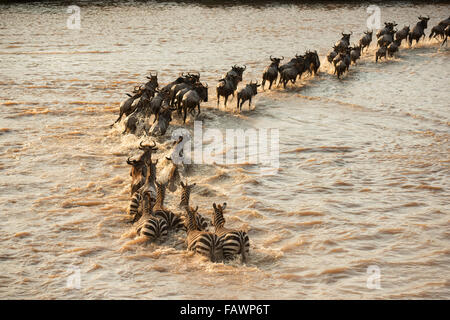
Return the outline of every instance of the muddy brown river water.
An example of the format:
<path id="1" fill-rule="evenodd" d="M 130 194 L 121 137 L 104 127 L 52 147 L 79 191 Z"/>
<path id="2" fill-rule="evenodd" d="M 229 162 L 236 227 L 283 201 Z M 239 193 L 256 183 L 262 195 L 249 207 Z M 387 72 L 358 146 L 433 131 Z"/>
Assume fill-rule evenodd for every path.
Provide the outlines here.
<path id="1" fill-rule="evenodd" d="M 25 299 L 285 299 L 450 298 L 449 160 L 450 114 L 448 82 L 450 74 L 450 49 L 430 39 L 410 48 L 404 43 L 397 58 L 374 64 L 375 43 L 343 80 L 337 80 L 324 57 L 343 31 L 354 31 L 350 42 L 356 42 L 366 29 L 367 4 L 329 4 L 213 5 L 154 2 L 81 2 L 81 29 L 73 30 L 66 28 L 67 6 L 56 3 L 0 4 L 0 148 L 0 267 L 0 298 Z M 137 242 L 126 217 L 130 179 L 126 157 L 137 154 L 138 143 L 145 138 L 122 134 L 123 122 L 111 129 L 109 125 L 117 118 L 119 104 L 135 85 L 144 82 L 149 70 L 157 70 L 160 84 L 168 83 L 182 71 L 196 70 L 209 85 L 209 102 L 202 104 L 203 130 L 218 129 L 225 135 L 226 129 L 276 129 L 279 137 L 279 168 L 270 174 L 261 174 L 260 164 L 192 164 L 183 176 L 197 185 L 190 199 L 207 216 L 212 213 L 212 202 L 227 202 L 228 225 L 247 229 L 251 240 L 250 259 L 244 266 L 238 259 L 227 263 L 212 263 L 185 250 L 183 231 L 158 244 Z M 306 77 L 294 86 L 257 93 L 252 111 L 245 105 L 241 114 L 234 112 L 235 99 L 227 109 L 216 107 L 215 88 L 218 79 L 234 64 L 247 65 L 243 81 L 259 80 L 270 55 L 291 57 L 308 49 L 318 50 L 322 65 L 319 77 Z M 401 26 L 416 24 L 418 14 L 431 16 L 427 31 L 450 14 L 449 4 L 417 5 L 401 2 L 380 5 L 381 21 L 394 20 Z M 182 120 L 176 117 L 165 137 L 155 139 L 162 155 L 174 130 L 182 127 Z M 181 189 L 168 194 L 167 206 L 176 212 Z M 375 269 L 380 276 L 378 289 L 368 285 Z M 67 285 L 74 273 L 80 276 L 79 290 Z M 193 133 L 194 119 L 189 116 L 186 128 Z"/>

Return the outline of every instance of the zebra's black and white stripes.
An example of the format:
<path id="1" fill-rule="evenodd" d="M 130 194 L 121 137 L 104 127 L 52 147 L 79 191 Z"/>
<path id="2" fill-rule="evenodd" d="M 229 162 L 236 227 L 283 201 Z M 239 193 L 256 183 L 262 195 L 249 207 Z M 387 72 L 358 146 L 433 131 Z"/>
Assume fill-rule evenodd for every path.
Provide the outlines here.
<path id="1" fill-rule="evenodd" d="M 223 212 L 225 209 L 227 204 L 225 203 L 221 206 L 214 203 L 213 206 L 214 210 L 213 219 L 213 224 L 215 228 L 215 233 L 222 239 L 223 243 L 223 254 L 225 259 L 231 259 L 234 255 L 241 254 L 242 260 L 245 263 L 249 254 L 249 250 L 250 246 L 249 239 L 247 232 L 240 230 L 228 229 L 224 227 L 225 223 L 225 219 L 223 216 Z"/>
<path id="2" fill-rule="evenodd" d="M 168 228 L 167 224 L 164 220 L 157 217 L 149 216 L 141 220 L 136 227 L 137 234 L 145 236 L 151 240 L 155 240 L 162 237 L 167 236 L 168 232 Z"/>
<path id="3" fill-rule="evenodd" d="M 198 207 L 194 210 L 193 210 L 187 206 L 185 208 L 187 215 L 187 242 L 188 250 L 193 251 L 197 253 L 207 257 L 213 262 L 217 262 L 223 260 L 223 243 L 221 238 L 214 233 L 203 231 L 198 231 L 195 221 L 195 213 L 198 209 Z"/>
<path id="4" fill-rule="evenodd" d="M 181 198 L 179 206 L 182 208 L 188 207 L 194 214 L 195 223 L 197 230 L 202 231 L 200 230 L 205 230 L 207 229 L 209 225 L 208 220 L 196 211 L 191 208 L 189 203 L 190 201 L 190 195 L 192 188 L 197 184 L 195 183 L 194 183 L 190 185 L 186 182 L 187 183 L 183 183 L 181 180 L 180 184 L 182 187 Z M 186 220 L 184 229 L 187 230 L 187 218 L 185 218 Z"/>
<path id="5" fill-rule="evenodd" d="M 187 206 L 189 206 L 190 195 L 192 188 L 197 184 L 195 183 L 194 183 L 190 185 L 186 182 L 186 184 L 183 183 L 183 181 L 181 181 L 180 184 L 182 186 L 181 199 L 179 206 L 180 208 L 184 208 Z"/>
<path id="6" fill-rule="evenodd" d="M 160 183 L 156 182 L 157 188 L 157 192 L 155 204 L 153 208 L 153 215 L 162 219 L 165 220 L 169 229 L 174 229 L 176 230 L 184 228 L 184 222 L 182 218 L 178 215 L 164 208 L 165 191 L 168 183 Z"/>

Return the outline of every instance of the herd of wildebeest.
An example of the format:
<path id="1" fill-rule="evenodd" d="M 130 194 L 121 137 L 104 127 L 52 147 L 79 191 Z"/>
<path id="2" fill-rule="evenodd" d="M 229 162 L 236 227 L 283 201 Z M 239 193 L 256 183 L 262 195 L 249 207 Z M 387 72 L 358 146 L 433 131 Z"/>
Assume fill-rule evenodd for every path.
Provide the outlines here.
<path id="1" fill-rule="evenodd" d="M 190 204 L 190 193 L 195 184 L 184 183 L 181 173 L 183 164 L 172 160 L 173 156 L 182 157 L 180 146 L 184 136 L 180 136 L 173 144 L 168 152 L 160 156 L 156 161 L 152 160 L 158 149 L 157 144 L 139 144 L 140 156 L 135 159 L 128 158 L 127 162 L 131 167 L 131 198 L 128 208 L 128 214 L 137 234 L 149 240 L 165 239 L 172 231 L 185 230 L 187 234 L 186 241 L 187 249 L 207 257 L 214 262 L 230 259 L 237 255 L 245 262 L 249 253 L 249 238 L 246 230 L 225 228 L 224 210 L 227 204 L 212 204 L 212 220 L 206 217 Z M 126 116 L 124 133 L 138 134 L 144 130 L 147 136 L 164 136 L 172 119 L 172 113 L 176 111 L 185 124 L 188 112 L 195 117 L 195 108 L 200 115 L 200 102 L 208 102 L 208 84 L 200 82 L 200 73 L 180 73 L 175 80 L 160 88 L 158 82 L 157 74 L 150 73 L 147 83 L 134 88 L 128 99 L 120 104 L 120 116 L 113 125 Z M 320 66 L 320 61 L 317 51 L 307 51 L 302 55 L 297 55 L 284 65 L 280 63 L 285 59 L 270 56 L 271 64 L 264 69 L 261 85 L 252 81 L 237 92 L 237 109 L 241 110 L 243 103 L 249 100 L 249 106 L 259 87 L 269 83 L 269 90 L 277 79 L 279 87 L 282 83 L 285 89 L 289 80 L 293 85 L 305 72 L 316 76 Z M 429 18 L 420 16 L 419 21 L 410 31 L 409 25 L 397 31 L 395 22 L 385 22 L 385 27 L 377 32 L 377 49 L 374 60 L 395 56 L 404 39 L 411 45 L 424 37 Z M 342 33 L 342 37 L 333 47 L 326 57 L 338 78 L 348 71 L 351 64 L 356 64 L 362 53 L 371 44 L 373 31 L 366 31 L 357 45 L 350 46 L 351 33 Z M 229 97 L 234 95 L 247 67 L 234 65 L 219 81 L 216 87 L 217 99 L 217 107 L 223 96 L 225 109 Z M 432 28 L 429 38 L 443 39 L 442 45 L 446 43 L 450 29 L 450 16 Z M 166 190 L 174 192 L 181 186 L 181 198 L 178 207 L 180 212 L 173 212 L 164 205 Z M 157 179 L 157 165 L 160 160 L 160 173 Z M 149 120 L 154 116 L 152 124 Z"/>

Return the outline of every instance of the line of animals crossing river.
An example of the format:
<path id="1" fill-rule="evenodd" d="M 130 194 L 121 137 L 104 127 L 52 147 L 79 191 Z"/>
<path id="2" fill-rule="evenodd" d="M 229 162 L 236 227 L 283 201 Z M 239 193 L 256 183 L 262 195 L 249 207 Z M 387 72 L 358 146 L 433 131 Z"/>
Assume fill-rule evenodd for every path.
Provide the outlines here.
<path id="1" fill-rule="evenodd" d="M 180 136 L 173 144 L 168 152 L 161 155 L 158 159 L 154 159 L 158 149 L 156 142 L 146 143 L 140 142 L 139 149 L 141 154 L 133 160 L 130 156 L 126 161 L 131 167 L 130 201 L 128 207 L 128 214 L 134 230 L 138 236 L 150 241 L 163 241 L 174 232 L 186 232 L 186 249 L 209 258 L 212 262 L 226 261 L 239 256 L 245 264 L 250 254 L 250 240 L 247 232 L 242 229 L 226 229 L 226 202 L 218 201 L 211 204 L 211 208 L 199 208 L 190 203 L 190 193 L 195 190 L 195 183 L 189 183 L 182 175 L 183 170 L 182 165 L 171 159 L 179 151 L 184 136 Z M 153 72 L 147 77 L 148 82 L 135 88 L 126 100 L 120 104 L 120 115 L 112 126 L 124 119 L 124 134 L 142 134 L 157 137 L 164 136 L 170 124 L 174 113 L 186 123 L 188 113 L 195 117 L 201 113 L 200 104 L 208 101 L 208 84 L 200 82 L 200 73 L 194 72 L 180 73 L 175 80 L 161 87 L 158 82 L 158 74 Z M 321 63 L 317 51 L 308 50 L 302 55 L 296 54 L 290 61 L 283 64 L 284 57 L 270 57 L 270 65 L 264 69 L 261 83 L 251 81 L 238 91 L 238 85 L 243 79 L 243 75 L 247 67 L 235 65 L 218 81 L 216 88 L 218 108 L 221 100 L 226 110 L 229 97 L 236 95 L 236 109 L 240 112 L 244 103 L 248 101 L 249 109 L 253 98 L 258 92 L 258 87 L 272 89 L 273 85 L 286 87 L 290 81 L 293 86 L 305 73 L 314 76 L 319 74 Z M 374 59 L 376 63 L 382 58 L 386 59 L 396 56 L 404 39 L 410 47 L 424 38 L 430 17 L 418 16 L 419 21 L 412 28 L 405 26 L 398 31 L 396 22 L 384 22 L 385 27 L 377 31 L 376 51 Z M 356 65 L 364 51 L 368 49 L 372 42 L 373 31 L 366 31 L 357 44 L 350 46 L 351 33 L 341 33 L 342 38 L 338 40 L 327 55 L 326 59 L 339 79 L 347 73 L 351 65 Z M 442 41 L 441 47 L 446 44 L 450 31 L 450 16 L 431 29 L 429 37 Z M 178 212 L 173 212 L 164 205 L 166 191 L 175 192 L 178 187 L 182 189 Z M 157 174 L 157 163 L 162 168 Z M 206 214 L 206 210 L 213 214 Z"/>

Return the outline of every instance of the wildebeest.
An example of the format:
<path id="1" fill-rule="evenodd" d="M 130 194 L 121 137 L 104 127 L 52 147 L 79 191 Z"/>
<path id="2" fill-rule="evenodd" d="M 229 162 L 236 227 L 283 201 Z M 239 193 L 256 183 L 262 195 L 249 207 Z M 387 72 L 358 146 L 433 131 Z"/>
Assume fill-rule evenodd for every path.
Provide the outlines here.
<path id="1" fill-rule="evenodd" d="M 130 190 L 132 195 L 142 186 L 145 180 L 146 172 L 146 165 L 144 161 L 140 160 L 130 160 L 130 158 L 127 159 L 127 164 L 131 165 L 130 174 L 132 180 L 131 182 L 131 186 Z"/>
<path id="2" fill-rule="evenodd" d="M 208 86 L 197 82 L 193 89 L 184 94 L 182 101 L 183 117 L 183 121 L 185 124 L 186 120 L 187 113 L 189 110 L 194 117 L 195 106 L 198 110 L 197 117 L 200 113 L 200 101 L 208 102 Z"/>
<path id="3" fill-rule="evenodd" d="M 416 24 L 412 30 L 408 35 L 408 40 L 410 47 L 412 44 L 413 40 L 417 40 L 416 41 L 417 44 L 422 36 L 425 38 L 425 34 L 424 31 L 427 27 L 428 20 L 430 19 L 429 17 L 425 17 L 419 16 L 418 18 L 420 21 Z"/>
<path id="4" fill-rule="evenodd" d="M 249 102 L 249 110 L 250 108 L 253 95 L 254 97 L 257 93 L 257 88 L 261 85 L 256 82 L 254 84 L 252 81 L 248 84 L 242 89 L 237 93 L 237 108 L 240 112 L 241 111 L 243 103 L 248 100 Z"/>
<path id="5" fill-rule="evenodd" d="M 318 75 L 317 74 L 318 70 L 320 66 L 320 60 L 316 50 L 312 51 L 309 51 L 309 49 L 305 54 L 305 67 L 309 73 L 310 74 Z"/>
<path id="6" fill-rule="evenodd" d="M 175 85 L 181 83 L 185 81 L 185 78 L 183 74 L 181 73 L 180 73 L 178 78 L 175 80 L 169 83 L 161 89 L 165 89 L 169 91 L 170 91 L 171 88 Z"/>
<path id="7" fill-rule="evenodd" d="M 337 64 L 341 61 L 344 61 L 345 66 L 347 71 L 348 71 L 351 62 L 350 51 L 351 53 L 351 48 L 348 47 L 339 52 L 337 56 L 333 59 L 333 63 L 336 69 Z"/>
<path id="8" fill-rule="evenodd" d="M 337 49 L 338 50 L 342 50 L 348 47 L 349 47 L 350 43 L 350 37 L 352 34 L 352 32 L 349 33 L 351 34 L 347 34 L 341 33 L 342 34 L 342 38 L 338 41 L 336 42 L 335 46 Z"/>
<path id="9" fill-rule="evenodd" d="M 389 57 L 393 57 L 395 53 L 397 53 L 398 52 L 401 41 L 402 40 L 394 40 L 392 43 L 387 46 L 387 53 Z"/>
<path id="10" fill-rule="evenodd" d="M 401 30 L 397 31 L 395 35 L 395 40 L 397 40 L 399 41 L 399 45 L 401 45 L 401 42 L 406 39 L 407 39 L 408 35 L 410 31 L 410 26 L 404 26 Z"/>
<path id="11" fill-rule="evenodd" d="M 369 48 L 370 44 L 372 40 L 373 30 L 372 31 L 368 31 L 364 32 L 365 35 L 359 40 L 359 44 L 363 52 L 364 48 Z"/>
<path id="12" fill-rule="evenodd" d="M 380 47 L 383 46 L 387 46 L 394 41 L 394 35 L 396 32 L 397 31 L 393 29 L 385 33 L 381 36 L 379 37 L 377 41 L 377 45 Z"/>
<path id="13" fill-rule="evenodd" d="M 153 141 L 153 145 L 148 144 L 143 144 L 142 140 L 139 145 L 139 150 L 140 150 L 144 151 L 140 157 L 139 156 L 139 160 L 144 161 L 147 165 L 151 160 L 152 153 L 156 152 L 159 149 L 156 147 L 156 143 L 157 142 Z"/>
<path id="14" fill-rule="evenodd" d="M 242 81 L 243 77 L 243 73 L 246 69 L 246 65 L 245 65 L 242 67 L 240 67 L 236 65 L 234 65 L 231 70 L 227 72 L 224 78 L 225 78 L 231 75 L 237 78 L 238 82 Z"/>
<path id="15" fill-rule="evenodd" d="M 295 59 L 290 60 L 295 62 L 289 66 L 290 67 L 285 68 L 281 71 L 280 72 L 280 79 L 278 83 L 278 87 L 282 82 L 285 89 L 287 84 L 290 80 L 293 84 L 295 84 L 297 77 L 302 75 L 303 72 L 306 71 L 305 62 L 305 60 L 303 56 L 299 56 L 297 54 Z"/>
<path id="16" fill-rule="evenodd" d="M 438 25 L 443 25 L 441 26 L 448 27 L 446 26 L 450 25 L 450 15 L 449 18 L 445 19 L 441 21 L 440 21 Z M 445 28 L 444 29 L 445 31 Z"/>
<path id="17" fill-rule="evenodd" d="M 337 74 L 338 79 L 340 79 L 341 75 L 343 75 L 348 68 L 347 64 L 345 63 L 343 59 L 341 60 L 339 60 L 335 66 L 335 69 L 334 74 Z"/>
<path id="18" fill-rule="evenodd" d="M 398 25 L 394 22 L 385 22 L 385 27 L 381 29 L 376 33 L 376 37 L 379 38 L 385 34 L 391 33 L 394 29 L 394 27 Z"/>
<path id="19" fill-rule="evenodd" d="M 356 61 L 360 58 L 362 49 L 361 45 L 356 46 L 355 44 L 351 49 L 350 54 L 350 58 L 352 63 L 356 64 Z"/>
<path id="20" fill-rule="evenodd" d="M 139 103 L 134 110 L 126 119 L 124 123 L 125 128 L 122 134 L 129 133 L 133 134 L 137 134 L 137 129 L 141 127 L 144 123 L 145 119 L 145 104 L 143 103 Z"/>
<path id="21" fill-rule="evenodd" d="M 439 35 L 443 40 L 445 36 L 445 26 L 442 24 L 438 24 L 432 28 L 430 33 L 429 38 L 430 39 L 433 37 L 437 39 Z"/>
<path id="22" fill-rule="evenodd" d="M 131 114 L 134 110 L 133 106 L 132 106 L 134 101 L 139 98 L 140 98 L 143 93 L 143 89 L 141 88 L 135 89 L 137 88 L 136 86 L 133 92 L 134 94 L 133 96 L 127 93 L 127 96 L 129 96 L 129 98 L 121 103 L 119 109 L 120 107 L 119 115 L 118 119 L 110 126 L 112 127 L 115 123 L 119 122 L 124 114 L 127 116 Z"/>
<path id="23" fill-rule="evenodd" d="M 387 50 L 387 46 L 382 46 L 377 50 L 376 54 L 375 59 L 376 57 L 375 61 L 377 62 L 379 58 L 381 61 L 381 57 L 384 57 L 386 59 Z"/>
<path id="24" fill-rule="evenodd" d="M 279 73 L 281 74 L 283 70 L 290 68 L 291 68 L 296 64 L 297 64 L 299 60 L 304 59 L 304 57 L 300 55 L 296 54 L 294 58 L 293 58 L 288 62 L 280 66 L 279 67 Z"/>
<path id="25" fill-rule="evenodd" d="M 334 58 L 338 55 L 338 50 L 336 46 L 333 46 L 333 50 L 330 51 L 327 55 L 327 59 L 330 64 L 332 63 Z"/>
<path id="26" fill-rule="evenodd" d="M 130 160 L 130 158 L 127 159 L 127 164 L 132 166 L 130 170 L 130 175 L 132 179 L 131 186 L 131 196 L 145 183 L 145 179 L 147 175 L 147 171 L 148 171 L 152 153 L 157 151 L 156 142 L 153 141 L 153 145 L 145 145 L 141 142 L 139 146 L 140 150 L 145 151 L 141 155 L 137 160 Z"/>
<path id="27" fill-rule="evenodd" d="M 450 35 L 450 25 L 449 25 L 445 28 L 444 33 L 444 35 L 445 37 L 441 45 L 441 46 L 445 43 L 446 43 L 448 38 Z"/>
<path id="28" fill-rule="evenodd" d="M 270 61 L 271 59 L 272 63 L 264 69 L 263 73 L 262 82 L 262 87 L 264 91 L 264 86 L 266 81 L 269 81 L 269 90 L 271 89 L 272 83 L 276 80 L 278 76 L 279 66 L 281 60 L 284 60 L 284 57 L 280 58 L 272 58 L 272 56 L 270 56 Z"/>
<path id="29" fill-rule="evenodd" d="M 150 74 L 151 75 L 146 77 L 149 81 L 144 85 L 145 89 L 149 91 L 150 95 L 150 97 L 152 97 L 154 96 L 156 92 L 156 87 L 157 89 L 159 85 L 158 82 L 158 76 L 157 78 L 158 73 L 157 72 L 154 76 L 151 72 Z"/>
<path id="30" fill-rule="evenodd" d="M 149 130 L 148 134 L 152 136 L 163 136 L 166 132 L 169 126 L 169 124 L 172 120 L 172 112 L 177 109 L 176 108 L 170 107 L 167 102 L 162 106 L 161 106 L 156 123 L 154 122 L 153 124 Z"/>
<path id="31" fill-rule="evenodd" d="M 237 76 L 233 75 L 229 75 L 224 79 L 220 79 L 218 84 L 217 85 L 216 89 L 217 95 L 217 106 L 219 106 L 220 98 L 220 96 L 224 97 L 224 105 L 226 109 L 227 102 L 228 98 L 230 95 L 234 96 L 234 93 L 237 88 L 238 83 L 239 81 Z"/>
<path id="32" fill-rule="evenodd" d="M 171 87 L 170 92 L 170 105 L 174 107 L 176 99 L 179 91 L 187 88 L 191 89 L 199 80 L 200 78 L 200 74 L 191 74 L 189 73 L 186 77 L 185 75 L 184 81 Z"/>
<path id="33" fill-rule="evenodd" d="M 157 90 L 157 95 L 152 98 L 152 99 L 148 101 L 148 104 L 146 112 L 146 116 L 150 117 L 153 113 L 155 115 L 153 123 L 155 123 L 158 119 L 160 112 L 161 107 L 165 101 L 167 103 L 170 97 L 170 92 L 166 89 L 164 88 L 158 91 Z"/>

